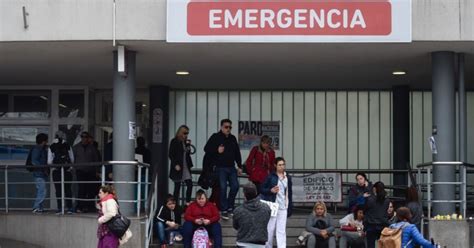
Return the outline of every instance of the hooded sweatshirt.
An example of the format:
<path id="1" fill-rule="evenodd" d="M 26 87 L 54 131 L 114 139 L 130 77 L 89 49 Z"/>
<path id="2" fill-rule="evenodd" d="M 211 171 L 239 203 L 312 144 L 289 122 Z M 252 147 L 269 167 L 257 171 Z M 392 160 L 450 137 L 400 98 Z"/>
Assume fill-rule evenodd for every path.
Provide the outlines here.
<path id="1" fill-rule="evenodd" d="M 237 242 L 243 243 L 260 244 L 265 244 L 268 238 L 267 226 L 270 218 L 271 211 L 268 205 L 262 203 L 258 197 L 251 200 L 247 201 L 242 205 L 238 207 L 234 211 L 233 222 L 233 226 L 237 231 Z"/>
<path id="2" fill-rule="evenodd" d="M 407 222 L 402 221 L 395 224 L 390 225 L 390 228 L 395 229 L 403 228 L 402 229 L 402 247 L 411 248 L 412 248 L 416 245 L 419 245 L 424 248 L 432 248 L 436 247 L 433 245 L 421 235 L 416 226 Z"/>

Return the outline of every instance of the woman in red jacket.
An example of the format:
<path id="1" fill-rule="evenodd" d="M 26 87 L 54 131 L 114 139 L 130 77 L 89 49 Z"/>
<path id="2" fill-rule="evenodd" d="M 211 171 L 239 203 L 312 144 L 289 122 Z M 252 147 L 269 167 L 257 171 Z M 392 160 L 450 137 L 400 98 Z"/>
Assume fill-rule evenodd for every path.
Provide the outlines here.
<path id="1" fill-rule="evenodd" d="M 271 139 L 268 135 L 263 135 L 259 145 L 252 148 L 246 161 L 246 165 L 247 173 L 249 176 L 249 180 L 253 182 L 256 186 L 259 194 L 261 193 L 261 185 L 269 174 L 274 168 L 275 154 L 274 150 L 271 147 Z"/>
<path id="2" fill-rule="evenodd" d="M 196 193 L 196 201 L 192 202 L 187 208 L 184 216 L 185 220 L 183 227 L 183 240 L 185 248 L 192 248 L 192 243 L 193 235 L 195 230 L 200 227 L 204 227 L 207 231 L 211 239 L 213 239 L 213 243 L 215 248 L 222 248 L 222 232 L 220 223 L 218 222 L 220 218 L 219 211 L 213 203 L 209 202 L 205 193 L 203 190 L 198 190 Z"/>

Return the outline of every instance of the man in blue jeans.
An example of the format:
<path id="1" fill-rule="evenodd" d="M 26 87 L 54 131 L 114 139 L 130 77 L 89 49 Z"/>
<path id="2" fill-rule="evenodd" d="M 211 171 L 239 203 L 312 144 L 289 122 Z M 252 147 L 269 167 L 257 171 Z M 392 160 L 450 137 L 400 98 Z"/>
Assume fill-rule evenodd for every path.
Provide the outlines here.
<path id="1" fill-rule="evenodd" d="M 41 133 L 36 136 L 36 146 L 31 149 L 30 155 L 31 163 L 34 167 L 33 172 L 33 176 L 36 188 L 36 198 L 33 207 L 33 213 L 43 213 L 43 203 L 47 193 L 46 186 L 46 182 L 48 178 L 48 168 L 43 168 L 47 163 L 47 147 L 48 137 L 45 133 Z"/>
<path id="2" fill-rule="evenodd" d="M 207 142 L 204 151 L 209 154 L 212 162 L 216 167 L 216 172 L 218 176 L 220 192 L 220 205 L 221 217 L 225 220 L 229 220 L 229 213 L 232 214 L 234 208 L 235 200 L 239 187 L 237 176 L 242 174 L 241 155 L 239 146 L 236 137 L 231 134 L 232 125 L 232 121 L 228 119 L 222 119 L 220 125 L 221 123 L 220 131 L 212 135 Z M 227 196 L 227 183 L 229 183 L 230 191 Z M 237 163 L 238 169 L 234 168 Z"/>

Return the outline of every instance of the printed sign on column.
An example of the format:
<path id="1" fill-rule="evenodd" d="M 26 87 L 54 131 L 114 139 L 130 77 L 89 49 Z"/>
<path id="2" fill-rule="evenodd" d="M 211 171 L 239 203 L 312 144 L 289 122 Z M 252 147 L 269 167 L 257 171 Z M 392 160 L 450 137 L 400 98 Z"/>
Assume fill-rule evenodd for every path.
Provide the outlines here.
<path id="1" fill-rule="evenodd" d="M 411 0 L 269 0 L 167 0 L 167 42 L 173 42 L 411 42 Z"/>
<path id="2" fill-rule="evenodd" d="M 314 202 L 318 201 L 331 202 L 342 202 L 342 179 L 340 173 L 317 173 L 302 177 L 293 177 L 293 200 L 296 202 Z"/>

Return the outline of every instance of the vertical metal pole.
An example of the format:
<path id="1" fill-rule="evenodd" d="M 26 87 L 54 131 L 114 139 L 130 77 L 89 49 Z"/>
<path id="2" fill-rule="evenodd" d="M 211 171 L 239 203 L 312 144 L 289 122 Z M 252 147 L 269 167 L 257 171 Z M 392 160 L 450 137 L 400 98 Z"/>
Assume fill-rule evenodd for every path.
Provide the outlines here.
<path id="1" fill-rule="evenodd" d="M 432 207 L 431 198 L 431 168 L 429 167 L 427 167 L 427 193 L 428 211 L 428 218 L 431 218 L 431 205 Z"/>
<path id="2" fill-rule="evenodd" d="M 10 212 L 9 211 L 9 206 L 8 201 L 9 203 L 8 196 L 8 166 L 6 166 L 5 169 L 5 181 L 4 179 L 5 183 L 5 205 L 6 213 Z"/>
<path id="3" fill-rule="evenodd" d="M 61 166 L 61 211 L 62 215 L 64 215 L 65 203 L 65 187 L 64 182 L 65 184 L 64 166 Z"/>
<path id="4" fill-rule="evenodd" d="M 140 217 L 141 199 L 141 169 L 142 169 L 140 165 L 138 167 L 138 175 L 137 180 L 138 178 L 137 189 L 137 217 Z"/>
<path id="5" fill-rule="evenodd" d="M 101 170 L 101 183 L 103 187 L 105 184 L 105 180 L 106 176 L 105 173 L 106 175 L 105 170 L 105 165 L 102 165 Z"/>
<path id="6" fill-rule="evenodd" d="M 467 206 L 467 194 L 466 189 L 467 191 L 467 166 L 463 165 L 461 165 L 462 176 L 461 181 L 462 179 L 462 186 L 461 184 L 462 190 L 462 201 L 463 199 L 462 206 L 462 212 L 463 218 L 466 218 Z"/>
<path id="7" fill-rule="evenodd" d="M 149 185 L 148 186 L 149 182 L 149 168 L 147 167 L 145 167 L 145 197 L 144 195 L 145 199 L 145 208 L 146 210 L 149 204 L 148 203 L 148 195 L 149 187 L 148 189 Z"/>

